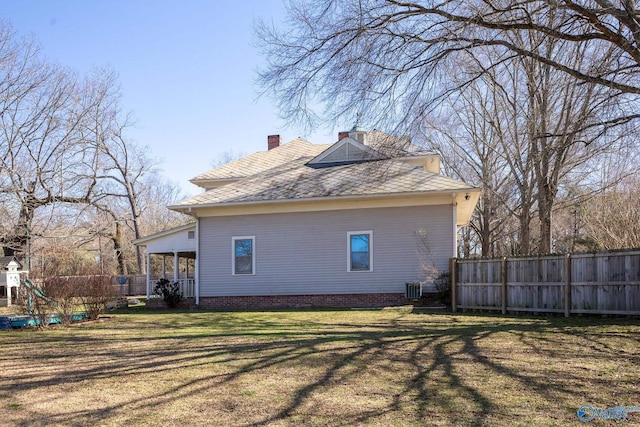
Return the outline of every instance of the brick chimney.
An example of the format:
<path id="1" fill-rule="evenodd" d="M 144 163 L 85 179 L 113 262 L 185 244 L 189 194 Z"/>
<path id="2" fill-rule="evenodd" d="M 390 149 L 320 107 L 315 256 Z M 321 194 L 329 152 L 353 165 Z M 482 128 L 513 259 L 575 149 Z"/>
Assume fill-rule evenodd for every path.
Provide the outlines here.
<path id="1" fill-rule="evenodd" d="M 268 135 L 268 150 L 279 147 L 281 142 L 281 138 L 280 135 Z"/>
<path id="2" fill-rule="evenodd" d="M 343 131 L 338 133 L 338 141 L 343 140 L 341 139 L 345 138 L 349 136 L 349 131 Z"/>

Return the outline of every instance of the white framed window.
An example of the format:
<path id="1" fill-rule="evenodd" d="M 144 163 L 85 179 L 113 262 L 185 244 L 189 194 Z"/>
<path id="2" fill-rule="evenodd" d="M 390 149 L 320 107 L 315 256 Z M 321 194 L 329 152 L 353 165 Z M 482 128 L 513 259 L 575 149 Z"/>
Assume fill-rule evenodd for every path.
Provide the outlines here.
<path id="1" fill-rule="evenodd" d="M 368 272 L 373 271 L 373 233 L 370 229 L 369 231 L 353 231 L 347 233 L 347 272 Z"/>
<path id="2" fill-rule="evenodd" d="M 236 237 L 232 237 L 232 275 L 255 275 L 255 236 L 240 236 Z"/>
<path id="3" fill-rule="evenodd" d="M 188 240 L 194 240 L 195 238 L 195 231 L 191 230 L 190 232 L 189 230 L 187 236 Z"/>

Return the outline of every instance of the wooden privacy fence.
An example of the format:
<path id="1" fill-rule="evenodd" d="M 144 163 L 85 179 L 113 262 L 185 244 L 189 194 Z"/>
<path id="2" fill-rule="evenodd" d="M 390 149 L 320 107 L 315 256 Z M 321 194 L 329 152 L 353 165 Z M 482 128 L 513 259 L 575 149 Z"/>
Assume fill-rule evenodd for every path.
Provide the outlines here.
<path id="1" fill-rule="evenodd" d="M 146 295 L 146 283 L 147 279 L 146 274 L 140 274 L 138 275 L 114 276 L 113 280 L 113 284 L 117 291 L 121 295 Z"/>
<path id="2" fill-rule="evenodd" d="M 452 311 L 472 309 L 500 311 L 504 314 L 508 312 L 532 312 L 574 314 L 597 314 L 640 315 L 640 250 L 629 251 L 491 259 L 468 260 L 452 259 L 450 269 L 451 273 Z"/>

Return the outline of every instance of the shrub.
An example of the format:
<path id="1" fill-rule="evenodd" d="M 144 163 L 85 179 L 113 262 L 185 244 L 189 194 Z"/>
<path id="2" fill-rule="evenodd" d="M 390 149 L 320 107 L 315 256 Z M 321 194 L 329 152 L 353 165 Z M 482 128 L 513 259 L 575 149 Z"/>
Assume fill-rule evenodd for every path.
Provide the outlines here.
<path id="1" fill-rule="evenodd" d="M 78 304 L 78 296 L 80 287 L 80 283 L 77 277 L 70 277 L 52 276 L 43 279 L 42 291 L 45 296 L 56 302 L 54 305 L 57 316 L 59 315 L 63 324 L 67 325 L 71 323 L 72 317 Z"/>
<path id="2" fill-rule="evenodd" d="M 74 314 L 79 305 L 83 306 L 89 319 L 96 320 L 107 308 L 107 304 L 117 298 L 117 294 L 112 282 L 112 277 L 95 273 L 89 269 L 79 272 L 84 273 L 71 276 L 59 275 L 54 268 L 50 268 L 48 276 L 42 280 L 25 283 L 20 289 L 25 313 L 32 314 L 39 328 L 47 327 L 53 315 L 59 316 L 64 324 L 70 324 Z"/>
<path id="3" fill-rule="evenodd" d="M 439 298 L 443 300 L 447 300 L 450 296 L 451 286 L 451 278 L 449 272 L 440 272 L 437 277 L 433 281 Z"/>
<path id="4" fill-rule="evenodd" d="M 182 298 L 180 291 L 178 282 L 172 282 L 164 278 L 160 278 L 157 282 L 154 290 L 155 294 L 162 296 L 164 301 L 168 308 L 177 308 Z"/>
<path id="5" fill-rule="evenodd" d="M 83 305 L 87 315 L 90 320 L 95 320 L 106 311 L 109 303 L 117 298 L 117 293 L 112 283 L 112 277 L 104 275 L 92 275 L 83 277 L 84 282 L 79 297 Z"/>

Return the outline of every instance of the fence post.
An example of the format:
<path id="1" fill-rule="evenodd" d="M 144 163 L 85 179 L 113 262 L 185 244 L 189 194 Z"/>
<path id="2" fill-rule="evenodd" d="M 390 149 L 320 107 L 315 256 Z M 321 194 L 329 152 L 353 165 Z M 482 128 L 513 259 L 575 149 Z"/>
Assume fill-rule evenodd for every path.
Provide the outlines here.
<path id="1" fill-rule="evenodd" d="M 502 281 L 501 292 L 502 314 L 506 314 L 507 304 L 507 257 L 502 257 L 501 276 Z"/>
<path id="2" fill-rule="evenodd" d="M 565 298 L 564 317 L 570 317 L 571 299 L 571 254 L 567 254 L 565 258 Z"/>
<path id="3" fill-rule="evenodd" d="M 457 285 L 456 270 L 457 258 L 450 258 L 450 274 L 451 288 L 452 312 L 455 313 L 456 311 L 456 289 Z"/>

